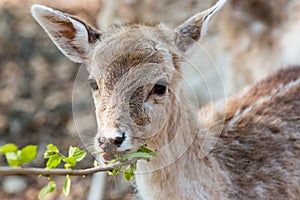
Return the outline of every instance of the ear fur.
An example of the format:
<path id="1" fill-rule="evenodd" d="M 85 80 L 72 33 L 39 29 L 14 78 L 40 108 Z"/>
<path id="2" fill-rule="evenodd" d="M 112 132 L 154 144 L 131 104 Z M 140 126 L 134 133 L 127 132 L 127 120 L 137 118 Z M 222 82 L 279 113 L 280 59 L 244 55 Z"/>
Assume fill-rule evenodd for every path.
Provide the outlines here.
<path id="1" fill-rule="evenodd" d="M 93 43 L 100 39 L 100 33 L 96 30 L 82 21 L 59 11 L 50 8 L 45 6 L 35 4 L 31 8 L 31 12 L 34 18 L 42 27 L 48 34 L 51 39 L 61 52 L 71 60 L 75 62 L 81 63 L 85 62 L 85 61 Z"/>
<path id="2" fill-rule="evenodd" d="M 177 27 L 176 30 L 177 35 L 175 41 L 177 47 L 182 53 L 186 53 L 188 49 L 189 49 L 198 41 L 204 36 L 207 30 L 208 25 L 212 17 L 217 11 L 223 7 L 227 0 L 219 0 L 214 6 L 208 9 L 193 16 Z"/>

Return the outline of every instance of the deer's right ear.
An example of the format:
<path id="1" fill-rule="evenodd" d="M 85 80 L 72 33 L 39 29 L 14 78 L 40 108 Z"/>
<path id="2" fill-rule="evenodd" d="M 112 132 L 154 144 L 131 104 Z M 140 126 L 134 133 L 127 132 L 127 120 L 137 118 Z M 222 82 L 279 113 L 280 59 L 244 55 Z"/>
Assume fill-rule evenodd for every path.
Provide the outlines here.
<path id="1" fill-rule="evenodd" d="M 36 21 L 37 21 L 48 34 L 51 39 L 64 55 L 65 55 L 72 61 L 80 63 L 84 63 L 91 48 L 93 44 L 98 40 L 100 40 L 100 35 L 101 35 L 98 31 L 86 24 L 82 21 L 78 19 L 72 17 L 66 14 L 56 10 L 54 10 L 45 6 L 35 4 L 31 8 L 31 12 Z"/>

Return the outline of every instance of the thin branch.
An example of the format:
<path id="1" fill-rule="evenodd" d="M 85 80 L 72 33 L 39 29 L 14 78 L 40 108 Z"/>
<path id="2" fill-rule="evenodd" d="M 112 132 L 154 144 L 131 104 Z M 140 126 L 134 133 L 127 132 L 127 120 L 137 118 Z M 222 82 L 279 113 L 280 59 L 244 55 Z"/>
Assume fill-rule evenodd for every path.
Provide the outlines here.
<path id="1" fill-rule="evenodd" d="M 52 175 L 63 176 L 67 175 L 76 176 L 84 176 L 91 175 L 98 172 L 102 172 L 111 171 L 116 168 L 121 166 L 128 165 L 132 163 L 132 160 L 131 162 L 126 162 L 120 163 L 107 167 L 96 167 L 84 169 L 60 169 L 34 168 L 29 168 L 13 167 L 9 167 L 1 166 L 0 169 L 0 175 L 10 176 L 11 175 L 40 175 L 47 176 Z"/>

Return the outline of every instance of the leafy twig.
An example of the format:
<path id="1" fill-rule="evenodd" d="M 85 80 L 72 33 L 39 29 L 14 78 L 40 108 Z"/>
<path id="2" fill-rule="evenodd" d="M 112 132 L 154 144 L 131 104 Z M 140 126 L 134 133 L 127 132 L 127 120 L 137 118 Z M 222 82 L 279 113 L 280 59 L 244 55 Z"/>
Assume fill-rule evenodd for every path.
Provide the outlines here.
<path id="1" fill-rule="evenodd" d="M 63 169 L 55 168 L 57 169 L 37 168 L 30 168 L 12 167 L 8 167 L 4 166 L 0 167 L 0 175 L 6 175 L 4 176 L 15 175 L 39 175 L 48 176 L 53 175 L 60 176 L 64 176 L 68 175 L 73 176 L 84 176 L 91 175 L 98 172 L 104 172 L 111 171 L 118 167 L 131 164 L 132 163 L 136 161 L 131 160 L 133 161 L 129 161 L 120 163 L 106 167 L 96 167 L 84 169 L 77 169 L 79 170 L 73 169 Z"/>
<path id="2" fill-rule="evenodd" d="M 119 156 L 120 155 L 115 155 L 116 158 L 110 162 L 114 163 L 119 162 L 125 163 L 124 162 L 132 161 L 128 165 L 126 169 L 124 171 L 123 176 L 125 180 L 130 181 L 132 180 L 135 173 L 136 168 L 137 160 L 142 159 L 148 161 L 152 158 L 154 157 L 158 157 L 158 155 L 153 151 L 149 149 L 148 149 L 146 145 L 142 145 L 137 151 L 138 152 L 132 152 Z M 115 175 L 119 173 L 121 168 L 120 165 L 119 167 L 115 167 L 114 170 L 108 172 L 110 173 L 107 174 L 111 175 Z"/>
<path id="3" fill-rule="evenodd" d="M 44 158 L 47 159 L 46 168 L 25 168 L 19 167 L 24 163 L 32 161 L 37 155 L 37 145 L 28 145 L 19 150 L 16 145 L 11 143 L 0 147 L 0 154 L 4 154 L 10 167 L 0 166 L 0 175 L 10 176 L 11 175 L 38 175 L 47 176 L 48 180 L 48 185 L 41 189 L 39 196 L 40 200 L 49 193 L 56 191 L 56 182 L 50 177 L 54 175 L 59 176 L 66 176 L 66 178 L 63 187 L 63 192 L 66 196 L 69 194 L 71 186 L 71 180 L 70 176 L 85 176 L 100 172 L 108 172 L 109 175 L 115 175 L 119 173 L 122 166 L 127 166 L 124 170 L 124 178 L 128 181 L 132 180 L 136 169 L 137 160 L 142 159 L 148 161 L 153 157 L 157 157 L 156 153 L 146 147 L 146 145 L 141 146 L 137 151 L 121 155 L 116 154 L 114 159 L 108 167 L 96 167 L 76 170 L 72 169 L 77 163 L 83 160 L 86 155 L 86 151 L 81 150 L 77 147 L 70 146 L 68 155 L 66 156 L 60 153 L 59 149 L 53 144 L 48 144 L 45 152 L 44 153 Z M 58 168 L 62 161 L 64 164 L 64 169 Z"/>

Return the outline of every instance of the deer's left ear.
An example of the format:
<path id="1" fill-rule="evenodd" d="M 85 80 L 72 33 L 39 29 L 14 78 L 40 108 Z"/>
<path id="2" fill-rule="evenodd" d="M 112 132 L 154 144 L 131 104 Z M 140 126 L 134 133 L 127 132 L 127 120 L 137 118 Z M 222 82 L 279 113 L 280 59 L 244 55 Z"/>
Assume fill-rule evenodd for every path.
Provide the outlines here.
<path id="1" fill-rule="evenodd" d="M 208 25 L 212 17 L 226 2 L 226 0 L 219 0 L 215 5 L 207 10 L 206 10 L 195 15 L 187 20 L 176 28 L 176 37 L 175 42 L 177 47 L 182 53 L 186 53 L 189 48 L 190 48 L 205 35 Z"/>
<path id="2" fill-rule="evenodd" d="M 61 52 L 71 60 L 80 63 L 84 63 L 90 51 L 92 46 L 96 41 L 100 39 L 100 33 L 96 30 L 82 21 L 59 11 L 40 5 L 33 5 L 31 8 L 31 12 L 36 21 L 37 21 L 48 34 L 51 39 Z"/>

